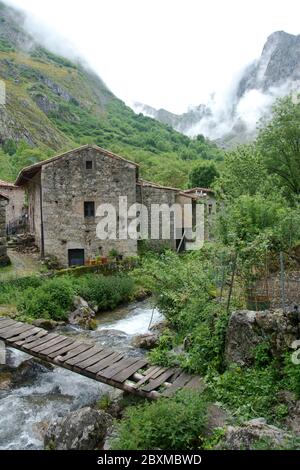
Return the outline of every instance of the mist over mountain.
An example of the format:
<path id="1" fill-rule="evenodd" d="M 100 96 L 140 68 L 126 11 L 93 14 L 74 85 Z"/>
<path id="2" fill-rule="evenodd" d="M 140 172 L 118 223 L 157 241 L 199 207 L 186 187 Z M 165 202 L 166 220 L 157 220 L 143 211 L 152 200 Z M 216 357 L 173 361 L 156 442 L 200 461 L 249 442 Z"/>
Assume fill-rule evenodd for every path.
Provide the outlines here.
<path id="1" fill-rule="evenodd" d="M 224 93 L 214 93 L 208 102 L 191 108 L 185 114 L 177 115 L 162 109 L 157 110 L 141 103 L 134 103 L 133 108 L 136 112 L 152 117 L 171 126 L 175 129 L 189 136 L 195 136 L 201 134 L 208 138 L 216 141 L 221 145 L 226 147 L 251 140 L 255 135 L 258 121 L 262 118 L 267 119 L 270 115 L 272 106 L 276 98 L 282 97 L 294 91 L 300 90 L 300 35 L 295 36 L 282 31 L 277 31 L 269 36 L 259 59 L 248 65 L 242 72 L 240 76 L 233 79 L 230 88 Z"/>

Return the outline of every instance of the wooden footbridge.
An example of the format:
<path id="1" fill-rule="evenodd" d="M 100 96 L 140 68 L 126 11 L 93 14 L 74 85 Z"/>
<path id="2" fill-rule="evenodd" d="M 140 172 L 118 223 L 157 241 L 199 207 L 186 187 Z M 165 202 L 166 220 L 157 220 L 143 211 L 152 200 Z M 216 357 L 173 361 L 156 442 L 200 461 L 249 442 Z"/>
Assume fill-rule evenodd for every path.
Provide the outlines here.
<path id="1" fill-rule="evenodd" d="M 7 318 L 0 318 L 0 339 L 5 345 L 22 351 L 47 362 L 70 370 L 82 375 L 133 394 L 143 396 L 150 399 L 154 399 L 164 396 L 170 396 L 176 391 L 183 388 L 203 389 L 204 385 L 200 377 L 190 375 L 180 369 L 151 366 L 145 358 L 137 357 L 130 357 L 107 348 L 103 348 L 100 346 L 55 333 L 50 333 L 43 329 Z"/>

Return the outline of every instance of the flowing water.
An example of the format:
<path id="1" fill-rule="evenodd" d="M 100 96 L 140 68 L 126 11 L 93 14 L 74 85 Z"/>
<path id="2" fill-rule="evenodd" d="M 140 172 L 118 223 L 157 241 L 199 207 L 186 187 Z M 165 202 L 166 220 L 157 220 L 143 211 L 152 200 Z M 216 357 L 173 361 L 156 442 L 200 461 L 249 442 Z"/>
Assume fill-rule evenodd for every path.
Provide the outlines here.
<path id="1" fill-rule="evenodd" d="M 84 377 L 70 371 L 56 367 L 52 370 L 34 364 L 31 378 L 21 383 L 15 388 L 0 392 L 0 450 L 43 449 L 42 431 L 46 423 L 69 412 L 84 406 L 95 403 L 105 392 L 113 396 L 118 392 L 113 388 Z M 61 328 L 61 332 L 83 338 L 92 338 L 94 342 L 131 355 L 142 355 L 143 351 L 134 348 L 131 344 L 133 338 L 137 335 L 147 333 L 150 321 L 154 324 L 163 319 L 157 311 L 153 310 L 148 300 L 120 308 L 112 312 L 101 314 L 97 317 L 98 325 L 97 329 L 91 333 L 76 327 L 69 327 Z M 31 357 L 11 348 L 8 352 L 8 366 L 17 367 Z"/>

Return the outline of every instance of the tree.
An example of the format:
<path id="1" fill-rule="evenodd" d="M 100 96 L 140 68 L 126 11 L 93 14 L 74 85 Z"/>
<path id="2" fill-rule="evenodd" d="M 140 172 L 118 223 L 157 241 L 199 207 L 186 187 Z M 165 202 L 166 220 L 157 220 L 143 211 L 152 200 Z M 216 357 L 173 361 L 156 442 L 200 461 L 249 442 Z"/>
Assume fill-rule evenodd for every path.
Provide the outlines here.
<path id="1" fill-rule="evenodd" d="M 267 254 L 277 254 L 281 251 L 289 251 L 298 244 L 300 237 L 300 210 L 299 206 L 292 208 L 287 206 L 285 200 L 279 196 L 275 198 L 273 194 L 269 197 L 258 194 L 253 196 L 245 195 L 241 196 L 227 205 L 219 215 L 218 220 L 218 231 L 221 242 L 232 249 L 238 254 L 242 269 L 246 277 L 250 278 L 253 267 L 259 268 L 264 267 Z"/>
<path id="2" fill-rule="evenodd" d="M 257 144 L 266 167 L 269 173 L 278 175 L 279 179 L 287 194 L 300 196 L 300 105 L 299 96 L 297 101 L 291 96 L 278 100 L 273 108 L 273 119 L 267 126 L 261 129 L 257 140 Z"/>
<path id="3" fill-rule="evenodd" d="M 11 156 L 15 154 L 17 150 L 17 145 L 15 141 L 11 139 L 7 139 L 2 146 L 3 147 L 3 151 L 7 154 Z"/>
<path id="4" fill-rule="evenodd" d="M 210 188 L 219 174 L 214 164 L 212 163 L 201 163 L 193 168 L 189 175 L 189 188 L 197 187 Z"/>
<path id="5" fill-rule="evenodd" d="M 242 145 L 226 154 L 224 163 L 222 170 L 221 175 L 216 182 L 215 187 L 224 199 L 234 199 L 242 195 L 247 195 L 252 196 L 259 193 L 269 194 L 276 185 L 273 178 L 270 178 L 265 166 L 261 155 L 254 145 Z"/>

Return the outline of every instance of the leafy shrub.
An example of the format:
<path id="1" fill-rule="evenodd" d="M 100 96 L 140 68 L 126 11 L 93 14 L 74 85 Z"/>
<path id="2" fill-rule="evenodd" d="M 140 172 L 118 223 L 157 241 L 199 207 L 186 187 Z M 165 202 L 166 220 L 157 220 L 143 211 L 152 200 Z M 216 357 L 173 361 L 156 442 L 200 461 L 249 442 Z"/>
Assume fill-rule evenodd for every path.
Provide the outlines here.
<path id="1" fill-rule="evenodd" d="M 184 342 L 186 346 L 186 353 L 176 359 L 181 362 L 181 366 L 192 372 L 205 374 L 209 368 L 214 367 L 221 372 L 223 364 L 223 355 L 226 331 L 228 320 L 228 315 L 224 306 L 221 302 L 216 300 L 216 280 L 207 251 L 192 253 L 179 256 L 169 251 L 160 256 L 149 255 L 144 258 L 142 267 L 134 272 L 137 278 L 143 278 L 146 286 L 152 290 L 157 308 L 164 314 L 170 324 L 171 330 L 168 334 L 168 342 L 163 337 L 158 348 L 151 353 L 152 360 L 161 365 L 171 365 L 174 361 L 170 350 Z"/>
<path id="2" fill-rule="evenodd" d="M 21 292 L 30 287 L 35 288 L 39 287 L 43 281 L 41 277 L 35 276 L 29 276 L 31 277 L 26 277 L 14 279 L 6 281 L 2 281 L 0 284 L 0 304 L 15 304 L 16 300 L 19 296 Z"/>
<path id="3" fill-rule="evenodd" d="M 126 410 L 124 419 L 117 425 L 118 437 L 113 443 L 113 449 L 118 450 L 149 450 L 153 449 L 172 450 L 187 450 L 200 448 L 202 443 L 202 434 L 206 423 L 207 403 L 204 395 L 200 396 L 190 391 L 191 392 L 181 392 L 171 399 L 160 399 L 154 402 L 145 404 L 135 407 L 131 407 Z"/>
<path id="4" fill-rule="evenodd" d="M 27 288 L 20 296 L 17 306 L 20 313 L 25 314 L 32 318 L 50 318 L 56 320 L 62 320 L 66 318 L 67 313 L 71 310 L 73 301 L 74 289 L 72 285 L 72 281 L 68 278 L 61 278 L 57 279 L 46 280 L 43 284 L 36 288 L 32 287 Z"/>
<path id="5" fill-rule="evenodd" d="M 276 411 L 279 402 L 276 394 L 281 390 L 280 378 L 280 374 L 275 365 L 275 363 L 263 369 L 254 368 L 244 369 L 238 367 L 232 367 L 221 375 L 213 375 L 209 380 L 213 394 L 214 399 L 221 402 L 230 409 L 238 416 L 244 420 L 252 419 L 258 416 L 263 416 L 273 420 L 278 418 Z"/>
<path id="6" fill-rule="evenodd" d="M 113 309 L 122 302 L 128 301 L 133 293 L 134 287 L 134 282 L 130 277 L 124 276 L 111 276 L 107 277 L 99 275 L 90 274 L 90 275 L 83 276 L 77 279 L 77 284 L 76 288 L 77 294 L 81 296 L 90 303 L 97 305 L 99 310 Z"/>
<path id="7" fill-rule="evenodd" d="M 283 383 L 284 387 L 282 388 L 285 388 L 295 393 L 298 399 L 300 398 L 300 364 L 294 364 L 291 359 L 291 353 L 287 353 L 285 357 L 284 374 Z"/>

